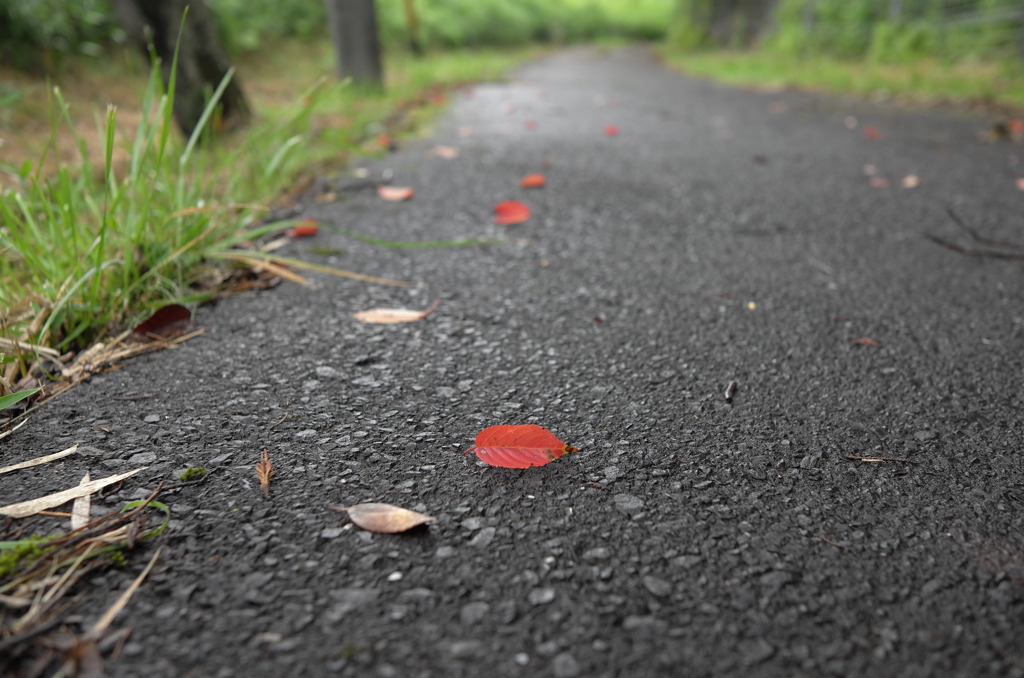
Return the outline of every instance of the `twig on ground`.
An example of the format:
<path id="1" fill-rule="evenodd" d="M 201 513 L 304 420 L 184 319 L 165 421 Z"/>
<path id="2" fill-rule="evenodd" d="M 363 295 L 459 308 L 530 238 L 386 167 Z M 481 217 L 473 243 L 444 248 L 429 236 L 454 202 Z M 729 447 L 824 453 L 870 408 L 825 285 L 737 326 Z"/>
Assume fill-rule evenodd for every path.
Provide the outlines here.
<path id="1" fill-rule="evenodd" d="M 846 459 L 857 461 L 873 463 L 890 462 L 910 463 L 917 464 L 919 461 L 908 458 L 886 457 L 880 457 L 847 455 Z"/>
<path id="2" fill-rule="evenodd" d="M 966 255 L 982 258 L 993 258 L 1009 260 L 1017 260 L 1024 259 L 1024 244 L 989 238 L 980 234 L 976 229 L 972 227 L 950 207 L 947 207 L 947 213 L 955 224 L 967 233 L 971 239 L 988 247 L 1000 248 L 1002 249 L 978 249 L 966 246 L 926 232 L 925 237 L 942 246 Z"/>

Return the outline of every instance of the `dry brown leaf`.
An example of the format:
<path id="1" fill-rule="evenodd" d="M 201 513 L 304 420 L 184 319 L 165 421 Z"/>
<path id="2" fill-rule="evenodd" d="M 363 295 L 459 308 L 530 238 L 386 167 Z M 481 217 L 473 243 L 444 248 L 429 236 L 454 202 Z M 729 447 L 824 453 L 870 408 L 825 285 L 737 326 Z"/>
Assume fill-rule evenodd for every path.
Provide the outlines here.
<path id="1" fill-rule="evenodd" d="M 74 454 L 80 445 L 76 444 L 62 451 L 16 464 L 2 468 L 0 468 L 0 475 L 10 472 L 39 465 L 60 459 Z"/>
<path id="2" fill-rule="evenodd" d="M 143 467 L 132 471 L 96 480 L 59 492 L 35 499 L 0 507 L 0 514 L 16 518 L 21 518 L 29 516 L 44 510 L 59 506 L 67 502 L 97 491 L 107 486 L 121 481 L 149 467 Z"/>
<path id="3" fill-rule="evenodd" d="M 850 343 L 856 345 L 862 345 L 874 347 L 878 347 L 882 345 L 875 340 L 865 336 L 857 339 L 850 340 Z"/>
<path id="4" fill-rule="evenodd" d="M 394 534 L 403 532 L 423 524 L 435 521 L 434 517 L 410 510 L 383 503 L 364 503 L 346 507 L 328 506 L 334 510 L 342 510 L 347 511 L 352 522 L 360 528 L 373 532 L 387 534 Z"/>
<path id="5" fill-rule="evenodd" d="M 270 461 L 268 452 L 265 448 L 262 452 L 261 460 L 256 464 L 256 473 L 260 483 L 260 488 L 264 497 L 270 499 L 270 480 L 276 474 L 272 462 Z"/>
<path id="6" fill-rule="evenodd" d="M 423 319 L 439 306 L 439 298 L 429 308 L 424 311 L 417 311 L 405 309 L 379 308 L 360 312 L 353 314 L 354 318 L 362 322 L 377 324 L 393 324 L 410 322 L 414 322 Z"/>
<path id="7" fill-rule="evenodd" d="M 91 496 L 88 494 L 77 498 L 73 501 L 70 522 L 70 529 L 73 531 L 85 526 L 90 520 L 91 506 Z M 91 480 L 89 472 L 86 472 L 79 485 L 87 485 Z"/>

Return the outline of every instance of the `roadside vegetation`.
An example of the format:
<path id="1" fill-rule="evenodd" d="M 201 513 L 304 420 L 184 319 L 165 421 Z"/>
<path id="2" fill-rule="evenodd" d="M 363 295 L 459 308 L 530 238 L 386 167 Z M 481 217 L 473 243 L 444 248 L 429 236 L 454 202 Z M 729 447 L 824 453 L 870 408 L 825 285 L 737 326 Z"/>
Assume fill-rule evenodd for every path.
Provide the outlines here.
<path id="1" fill-rule="evenodd" d="M 797 87 L 916 103 L 949 102 L 1013 110 L 1024 110 L 1024 6 L 1017 0 L 744 0 L 734 3 L 713 3 L 708 0 L 678 0 L 669 39 L 662 50 L 668 61 L 687 73 L 735 84 L 768 87 Z"/>
<path id="2" fill-rule="evenodd" d="M 172 107 L 176 85 L 123 46 L 125 39 L 106 0 L 13 2 L 2 10 L 10 34 L 3 41 L 4 61 L 22 68 L 0 70 L 0 119 L 4 141 L 0 171 L 0 395 L 50 384 L 87 348 L 135 324 L 156 309 L 170 303 L 195 304 L 219 294 L 238 269 L 262 268 L 283 273 L 294 265 L 260 251 L 255 244 L 289 226 L 265 221 L 272 208 L 286 202 L 302 175 L 340 167 L 351 154 L 377 155 L 387 151 L 386 137 L 409 133 L 444 103 L 446 90 L 474 81 L 500 79 L 512 66 L 538 54 L 537 42 L 609 39 L 660 38 L 672 0 L 641 0 L 627 8 L 612 0 L 530 0 L 519 3 L 472 0 L 421 4 L 413 27 L 400 2 L 379 3 L 380 33 L 385 46 L 386 84 L 382 93 L 350 86 L 333 76 L 334 57 L 324 31 L 324 3 L 210 0 L 255 112 L 255 120 L 238 133 L 215 135 L 217 89 L 198 128 L 186 137 L 175 127 Z"/>

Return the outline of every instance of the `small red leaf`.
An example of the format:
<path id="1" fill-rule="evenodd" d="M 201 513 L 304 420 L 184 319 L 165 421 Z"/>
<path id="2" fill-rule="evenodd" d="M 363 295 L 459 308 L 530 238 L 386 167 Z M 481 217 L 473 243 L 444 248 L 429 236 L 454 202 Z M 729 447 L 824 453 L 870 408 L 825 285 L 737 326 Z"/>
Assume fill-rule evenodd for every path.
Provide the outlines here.
<path id="1" fill-rule="evenodd" d="M 520 182 L 520 186 L 523 188 L 539 188 L 544 186 L 546 182 L 546 178 L 543 174 L 535 173 L 533 174 L 529 174 L 523 177 Z"/>
<path id="2" fill-rule="evenodd" d="M 850 343 L 856 345 L 862 345 L 874 347 L 879 347 L 881 344 L 875 340 L 865 336 L 854 340 L 850 340 Z"/>
<path id="3" fill-rule="evenodd" d="M 870 185 L 875 188 L 885 188 L 890 186 L 890 182 L 887 178 L 883 177 L 875 176 L 871 176 L 869 180 Z"/>
<path id="4" fill-rule="evenodd" d="M 604 129 L 605 134 L 609 136 L 615 136 L 619 134 L 619 129 L 617 125 L 611 124 L 607 124 Z"/>
<path id="5" fill-rule="evenodd" d="M 395 202 L 407 200 L 413 197 L 414 193 L 414 189 L 407 187 L 379 186 L 377 190 L 378 194 L 382 199 Z"/>
<path id="6" fill-rule="evenodd" d="M 879 140 L 882 138 L 882 134 L 872 125 L 868 124 L 863 127 L 862 130 L 863 137 L 869 140 Z"/>
<path id="7" fill-rule="evenodd" d="M 1019 190 L 1024 191 L 1024 177 L 1018 177 L 1016 180 L 1016 185 Z"/>
<path id="8" fill-rule="evenodd" d="M 568 453 L 578 451 L 564 443 L 548 430 L 540 426 L 529 425 L 502 425 L 487 427 L 476 436 L 474 447 L 467 450 L 463 454 L 473 451 L 479 459 L 489 465 L 510 468 L 527 468 L 544 465 Z"/>
<path id="9" fill-rule="evenodd" d="M 301 221 L 300 223 L 286 231 L 286 235 L 293 238 L 308 237 L 316 235 L 318 231 L 318 224 L 314 219 L 306 218 Z"/>
<path id="10" fill-rule="evenodd" d="M 192 313 L 185 307 L 178 304 L 171 304 L 163 307 L 152 314 L 149 318 L 138 325 L 132 330 L 135 334 L 155 337 L 159 339 L 167 339 L 177 335 L 182 334 L 190 329 L 192 325 Z"/>
<path id="11" fill-rule="evenodd" d="M 536 121 L 532 120 L 528 120 L 524 122 L 525 129 L 529 130 L 533 130 L 535 129 L 537 125 Z"/>
<path id="12" fill-rule="evenodd" d="M 495 223 L 502 225 L 511 225 L 521 223 L 529 219 L 531 215 L 528 206 L 521 202 L 513 200 L 509 200 L 498 203 L 495 207 Z"/>

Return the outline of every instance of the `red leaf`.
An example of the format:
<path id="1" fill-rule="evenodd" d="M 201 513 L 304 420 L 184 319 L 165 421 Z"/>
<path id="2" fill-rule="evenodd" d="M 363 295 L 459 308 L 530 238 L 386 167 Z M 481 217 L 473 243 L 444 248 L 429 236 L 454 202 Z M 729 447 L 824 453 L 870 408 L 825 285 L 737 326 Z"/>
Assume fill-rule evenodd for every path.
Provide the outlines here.
<path id="1" fill-rule="evenodd" d="M 526 121 L 525 121 L 524 125 L 527 130 L 533 130 L 535 129 L 537 125 L 536 121 L 532 120 L 528 120 Z"/>
<path id="2" fill-rule="evenodd" d="M 520 182 L 520 186 L 523 188 L 539 188 L 544 186 L 546 182 L 546 177 L 542 174 L 536 173 L 534 174 L 530 174 L 523 177 Z"/>
<path id="3" fill-rule="evenodd" d="M 414 189 L 407 187 L 378 186 L 377 191 L 379 196 L 383 199 L 389 201 L 403 201 L 412 198 L 414 194 Z"/>
<path id="4" fill-rule="evenodd" d="M 870 185 L 875 188 L 885 188 L 890 186 L 890 182 L 887 178 L 883 177 L 875 176 L 870 176 L 869 181 Z"/>
<path id="5" fill-rule="evenodd" d="M 616 136 L 619 132 L 618 125 L 610 124 L 605 126 L 604 131 L 606 135 L 611 136 Z"/>
<path id="6" fill-rule="evenodd" d="M 882 138 L 882 134 L 873 125 L 867 124 L 862 129 L 862 133 L 864 137 L 869 140 L 879 140 Z"/>
<path id="7" fill-rule="evenodd" d="M 529 208 L 521 202 L 513 200 L 509 200 L 498 203 L 495 207 L 495 223 L 503 225 L 511 225 L 521 223 L 529 219 L 531 215 Z"/>
<path id="8" fill-rule="evenodd" d="M 316 235 L 318 231 L 318 224 L 314 219 L 308 218 L 304 218 L 300 223 L 286 231 L 286 235 L 293 238 L 307 237 Z"/>
<path id="9" fill-rule="evenodd" d="M 1016 185 L 1019 190 L 1024 191 L 1024 177 L 1018 177 L 1016 180 Z"/>
<path id="10" fill-rule="evenodd" d="M 565 444 L 547 429 L 536 425 L 500 425 L 489 427 L 480 432 L 476 437 L 474 446 L 463 453 L 475 452 L 478 458 L 489 465 L 510 468 L 527 468 L 544 465 L 566 454 L 578 450 Z"/>
<path id="11" fill-rule="evenodd" d="M 192 325 L 192 313 L 185 307 L 178 304 L 171 304 L 161 308 L 155 312 L 146 320 L 135 327 L 133 332 L 140 335 L 153 336 L 160 339 L 167 339 L 177 335 L 182 334 L 190 329 Z"/>
<path id="12" fill-rule="evenodd" d="M 850 340 L 850 343 L 856 345 L 862 345 L 874 347 L 879 347 L 881 344 L 875 340 L 865 336 L 854 340 Z"/>

